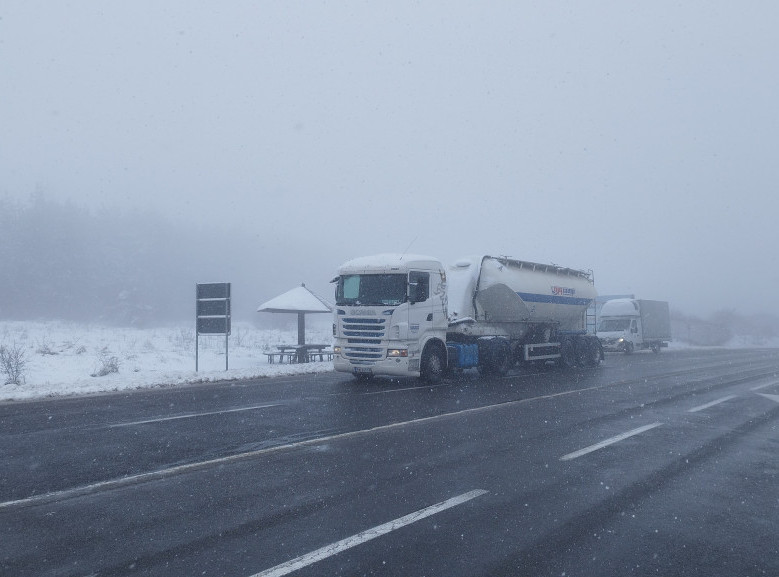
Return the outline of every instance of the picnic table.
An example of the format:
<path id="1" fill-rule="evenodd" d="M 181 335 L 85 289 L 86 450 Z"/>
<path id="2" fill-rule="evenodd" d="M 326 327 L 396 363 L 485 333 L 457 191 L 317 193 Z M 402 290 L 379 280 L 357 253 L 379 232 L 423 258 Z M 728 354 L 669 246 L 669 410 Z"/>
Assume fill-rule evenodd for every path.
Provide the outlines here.
<path id="1" fill-rule="evenodd" d="M 304 363 L 313 361 L 318 357 L 321 362 L 327 357 L 328 360 L 332 360 L 333 354 L 332 350 L 327 349 L 328 345 L 324 344 L 300 344 L 298 345 L 276 345 L 278 351 L 265 353 L 267 355 L 269 364 L 273 364 L 277 356 L 279 363 L 283 363 L 285 360 L 289 363 Z"/>

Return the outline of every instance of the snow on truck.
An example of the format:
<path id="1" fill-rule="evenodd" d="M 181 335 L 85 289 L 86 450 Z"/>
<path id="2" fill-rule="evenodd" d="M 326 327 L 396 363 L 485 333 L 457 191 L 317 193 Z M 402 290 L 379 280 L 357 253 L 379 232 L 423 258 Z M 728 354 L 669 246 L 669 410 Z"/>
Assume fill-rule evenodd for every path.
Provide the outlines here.
<path id="1" fill-rule="evenodd" d="M 339 371 L 353 373 L 359 380 L 379 375 L 420 377 L 429 382 L 439 382 L 446 370 L 458 370 L 477 367 L 482 374 L 503 374 L 517 362 L 554 360 L 568 366 L 597 366 L 603 358 L 603 351 L 597 336 L 587 333 L 587 309 L 597 296 L 591 272 L 500 257 L 483 256 L 464 259 L 445 269 L 439 260 L 428 256 L 389 254 L 354 259 L 342 264 L 336 278 L 334 325 L 334 368 Z"/>
<path id="2" fill-rule="evenodd" d="M 600 313 L 598 332 L 604 351 L 620 351 L 629 354 L 639 349 L 649 349 L 658 354 L 662 347 L 667 347 L 671 337 L 671 326 L 668 302 L 659 301 L 622 298 L 610 300 L 603 304 Z"/>

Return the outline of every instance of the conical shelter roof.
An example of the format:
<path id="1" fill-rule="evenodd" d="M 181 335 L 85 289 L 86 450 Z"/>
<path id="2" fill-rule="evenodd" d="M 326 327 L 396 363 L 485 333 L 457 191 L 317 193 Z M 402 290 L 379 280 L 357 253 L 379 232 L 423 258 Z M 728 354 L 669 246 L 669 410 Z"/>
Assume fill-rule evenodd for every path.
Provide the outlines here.
<path id="1" fill-rule="evenodd" d="M 264 303 L 257 308 L 258 312 L 286 313 L 325 313 L 332 312 L 332 306 L 323 299 L 316 295 L 303 284 L 288 291 Z"/>

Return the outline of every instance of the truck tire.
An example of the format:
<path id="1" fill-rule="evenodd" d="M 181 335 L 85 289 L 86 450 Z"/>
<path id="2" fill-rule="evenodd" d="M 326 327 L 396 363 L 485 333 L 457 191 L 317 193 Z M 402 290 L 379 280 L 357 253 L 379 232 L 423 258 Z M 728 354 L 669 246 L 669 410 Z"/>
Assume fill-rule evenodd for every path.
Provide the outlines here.
<path id="1" fill-rule="evenodd" d="M 567 337 L 561 338 L 560 349 L 560 363 L 565 367 L 575 367 L 577 364 L 577 357 L 576 348 L 573 339 Z"/>
<path id="2" fill-rule="evenodd" d="M 439 384 L 443 378 L 446 368 L 446 358 L 438 346 L 432 344 L 425 347 L 421 360 L 421 375 L 422 380 L 430 384 Z"/>
<path id="3" fill-rule="evenodd" d="M 651 351 L 656 354 L 660 353 L 661 348 L 661 344 L 658 342 L 651 342 L 650 347 Z"/>
<path id="4" fill-rule="evenodd" d="M 575 338 L 574 342 L 576 365 L 582 367 L 587 366 L 588 356 L 588 342 L 587 338 L 583 336 L 580 336 Z"/>
<path id="5" fill-rule="evenodd" d="M 593 367 L 599 366 L 604 356 L 600 340 L 596 337 L 591 337 L 589 340 L 588 366 Z"/>
<path id="6" fill-rule="evenodd" d="M 584 367 L 594 367 L 599 365 L 602 357 L 602 351 L 600 342 L 596 337 L 584 336 L 577 339 L 577 359 L 580 365 Z"/>
<path id="7" fill-rule="evenodd" d="M 630 355 L 633 354 L 634 350 L 634 346 L 632 342 L 629 341 L 625 343 L 625 347 L 624 351 L 626 355 Z"/>
<path id="8" fill-rule="evenodd" d="M 479 350 L 479 362 L 478 369 L 481 375 L 497 375 L 502 376 L 506 374 L 512 365 L 511 349 L 508 341 L 503 338 L 486 339 L 480 343 Z"/>

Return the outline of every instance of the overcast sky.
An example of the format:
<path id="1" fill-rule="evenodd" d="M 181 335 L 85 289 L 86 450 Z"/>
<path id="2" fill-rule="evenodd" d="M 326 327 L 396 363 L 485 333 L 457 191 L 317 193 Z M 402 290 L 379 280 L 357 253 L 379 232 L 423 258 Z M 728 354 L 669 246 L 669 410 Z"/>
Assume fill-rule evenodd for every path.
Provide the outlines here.
<path id="1" fill-rule="evenodd" d="M 95 207 L 144 207 L 184 221 L 217 223 L 223 229 L 252 231 L 258 244 L 246 253 L 246 267 L 253 267 L 255 250 L 273 252 L 292 264 L 280 273 L 292 288 L 302 280 L 323 291 L 341 261 L 376 252 L 430 253 L 449 263 L 461 255 L 485 253 L 593 270 L 600 294 L 635 293 L 638 298 L 666 299 L 679 311 L 704 315 L 719 309 L 779 312 L 779 209 L 779 66 L 778 3 L 772 1 L 596 2 L 325 2 L 65 1 L 3 0 L 0 11 L 0 194 L 23 199 L 35 191 Z M 275 294 L 258 295 L 258 304 Z"/>

